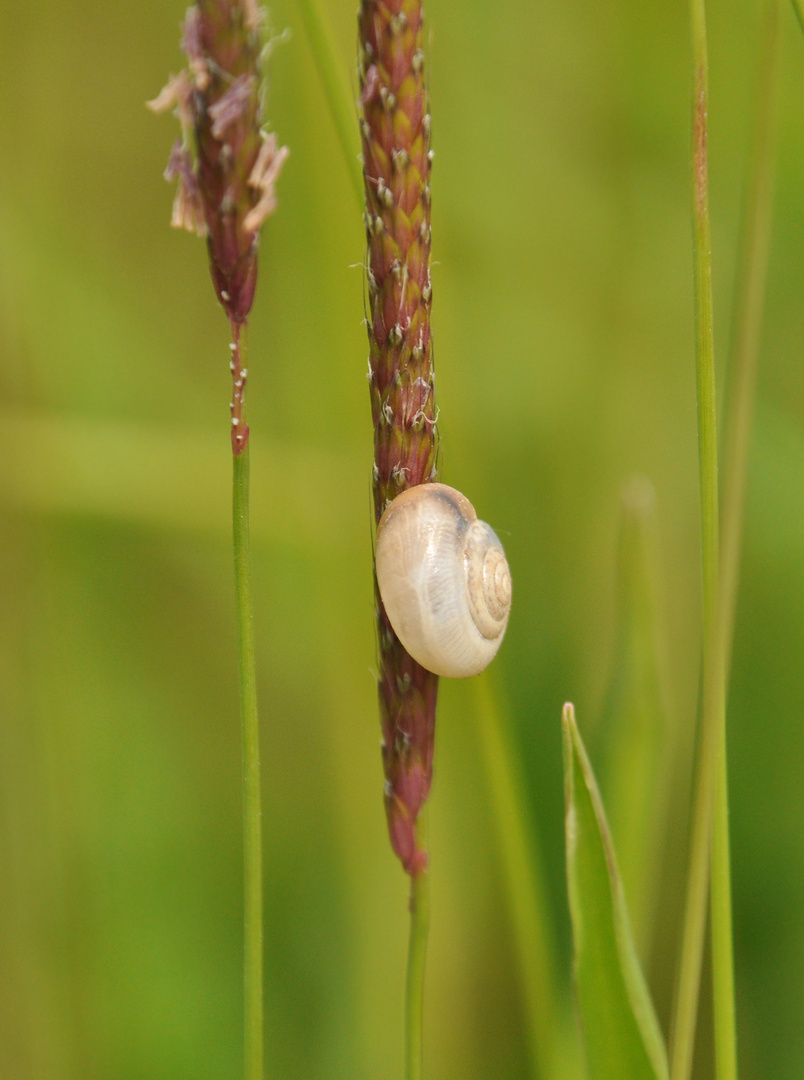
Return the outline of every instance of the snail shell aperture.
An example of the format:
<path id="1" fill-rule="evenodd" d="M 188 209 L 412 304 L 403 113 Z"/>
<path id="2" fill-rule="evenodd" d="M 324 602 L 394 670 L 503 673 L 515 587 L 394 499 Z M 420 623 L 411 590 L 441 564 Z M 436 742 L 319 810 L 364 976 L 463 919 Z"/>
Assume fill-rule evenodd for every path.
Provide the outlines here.
<path id="1" fill-rule="evenodd" d="M 388 505 L 379 522 L 376 541 L 376 574 L 380 594 L 391 625 L 404 647 L 419 664 L 436 674 L 453 677 L 469 677 L 482 671 L 493 659 L 505 633 L 511 601 L 511 576 L 501 543 L 491 527 L 479 520 L 470 502 L 457 490 L 439 483 L 429 483 L 405 490 Z"/>

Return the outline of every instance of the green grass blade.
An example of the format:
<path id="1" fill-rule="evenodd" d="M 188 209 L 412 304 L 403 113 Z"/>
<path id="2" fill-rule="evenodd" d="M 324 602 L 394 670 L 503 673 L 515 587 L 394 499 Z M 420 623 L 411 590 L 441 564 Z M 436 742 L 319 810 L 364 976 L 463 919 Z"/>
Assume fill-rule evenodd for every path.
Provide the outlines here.
<path id="1" fill-rule="evenodd" d="M 574 975 L 590 1080 L 666 1080 L 668 1073 L 666 1050 L 648 990 L 636 956 L 624 894 L 600 794 L 576 724 L 572 705 L 565 705 L 562 721 L 564 753 L 568 890 L 574 942 Z"/>
<path id="2" fill-rule="evenodd" d="M 569 1002 L 562 999 L 555 953 L 556 930 L 552 916 L 542 858 L 533 829 L 528 829 L 528 812 L 524 786 L 505 708 L 495 687 L 489 672 L 472 681 L 476 697 L 481 755 L 487 775 L 490 812 L 496 823 L 499 855 L 517 953 L 534 1075 L 543 1080 L 577 1080 L 582 1074 Z"/>
<path id="3" fill-rule="evenodd" d="M 618 563 L 618 635 L 611 685 L 605 710 L 606 750 L 604 789 L 612 833 L 616 840 L 620 870 L 627 893 L 635 936 L 643 961 L 650 953 L 658 888 L 661 842 L 668 811 L 669 771 L 666 766 L 668 734 L 660 665 L 654 576 L 653 523 L 655 496 L 652 485 L 645 477 L 634 477 L 623 490 Z"/>
<path id="4" fill-rule="evenodd" d="M 759 47 L 759 73 L 751 147 L 749 178 L 741 244 L 734 337 L 730 360 L 731 389 L 726 428 L 722 506 L 721 575 L 716 647 L 723 655 L 724 684 L 727 689 L 740 569 L 744 507 L 769 254 L 772 215 L 776 103 L 779 61 L 779 30 L 780 0 L 765 0 Z M 718 1075 L 725 1080 L 735 1080 L 737 1075 L 736 1022 L 733 1003 L 734 969 L 731 936 L 731 920 L 716 920 L 716 911 L 730 908 L 730 855 L 727 843 L 717 843 L 718 836 L 728 839 L 727 779 L 724 753 L 721 757 L 715 812 L 712 864 L 712 900 L 713 922 L 712 948 L 716 998 L 715 1029 Z"/>
<path id="5" fill-rule="evenodd" d="M 706 920 L 707 898 L 709 894 L 712 935 L 713 998 L 717 1080 L 737 1080 L 737 1066 L 729 838 L 726 742 L 726 687 L 727 653 L 726 610 L 721 592 L 718 457 L 712 298 L 712 267 L 708 167 L 708 51 L 704 0 L 690 0 L 694 76 L 693 85 L 693 218 L 697 386 L 703 604 L 700 749 L 696 776 L 688 877 L 675 1012 L 672 1070 L 673 1080 L 687 1080 L 692 1071 Z"/>
<path id="6" fill-rule="evenodd" d="M 747 189 L 740 244 L 733 335 L 728 365 L 729 379 L 723 458 L 721 567 L 721 624 L 727 686 L 739 579 L 748 467 L 751 445 L 772 225 L 775 164 L 775 141 L 779 72 L 780 32 L 780 0 L 765 0 L 759 48 L 759 74 L 757 82 Z"/>
<path id="7" fill-rule="evenodd" d="M 330 110 L 337 137 L 358 203 L 362 208 L 364 201 L 363 184 L 356 139 L 357 123 L 357 114 L 353 98 L 342 72 L 327 19 L 321 7 L 320 0 L 298 0 L 298 4 L 316 66 Z"/>

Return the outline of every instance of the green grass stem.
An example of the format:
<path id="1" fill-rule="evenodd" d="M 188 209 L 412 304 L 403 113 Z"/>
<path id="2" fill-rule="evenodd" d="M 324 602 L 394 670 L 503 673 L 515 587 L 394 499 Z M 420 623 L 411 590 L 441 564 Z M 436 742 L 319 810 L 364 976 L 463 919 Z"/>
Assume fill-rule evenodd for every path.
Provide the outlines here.
<path id="1" fill-rule="evenodd" d="M 258 714 L 257 706 L 249 529 L 249 449 L 247 444 L 242 452 L 233 456 L 233 532 L 239 655 L 239 675 L 243 762 L 244 857 L 244 1014 L 245 1080 L 263 1080 L 263 969 L 261 793 Z"/>
<path id="2" fill-rule="evenodd" d="M 711 238 L 709 212 L 707 147 L 708 63 L 704 0 L 691 0 L 693 67 L 693 213 L 697 387 L 702 554 L 703 623 L 701 737 L 693 809 L 693 827 L 676 1005 L 671 1080 L 688 1080 L 692 1067 L 710 879 L 712 873 L 711 910 L 713 944 L 713 980 L 718 1080 L 737 1080 L 729 845 L 727 807 L 725 658 L 724 641 L 721 629 L 718 464 L 711 269 Z"/>
<path id="3" fill-rule="evenodd" d="M 728 683 L 741 553 L 745 496 L 771 230 L 772 208 L 776 93 L 779 47 L 779 0 L 766 0 L 763 11 L 759 72 L 747 194 L 735 310 L 736 316 L 730 362 L 731 390 L 725 439 L 720 591 L 714 650 L 720 655 L 725 687 Z M 730 871 L 725 735 L 723 731 L 723 752 L 719 755 L 712 858 L 712 943 L 715 1002 L 714 1019 L 718 1078 L 736 1080 L 737 1073 L 732 936 L 731 932 Z"/>
<path id="4" fill-rule="evenodd" d="M 423 1007 L 426 952 L 430 918 L 430 897 L 429 868 L 411 877 L 410 902 L 410 928 L 407 969 L 405 1010 L 406 1080 L 423 1080 Z M 421 809 L 417 822 L 417 847 L 426 851 L 426 806 Z"/>

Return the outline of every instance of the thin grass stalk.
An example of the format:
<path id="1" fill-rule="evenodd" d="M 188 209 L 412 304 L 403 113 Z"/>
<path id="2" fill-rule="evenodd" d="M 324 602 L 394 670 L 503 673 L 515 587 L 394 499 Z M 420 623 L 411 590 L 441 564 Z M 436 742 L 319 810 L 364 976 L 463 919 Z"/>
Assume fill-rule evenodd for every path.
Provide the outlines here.
<path id="1" fill-rule="evenodd" d="M 244 1047 L 246 1080 L 263 1080 L 263 925 L 261 803 L 261 780 L 253 618 L 253 594 L 251 580 L 249 526 L 249 450 L 247 446 L 242 453 L 233 455 L 233 538 L 236 590 L 236 603 L 243 768 L 244 890 Z"/>
<path id="2" fill-rule="evenodd" d="M 243 446 L 233 445 L 233 544 L 238 634 L 238 663 L 243 775 L 244 897 L 244 1080 L 263 1080 L 264 1062 L 263 981 L 263 899 L 261 779 L 254 629 L 253 593 L 251 577 L 249 491 L 249 448 L 247 438 Z M 239 400 L 239 421 L 243 424 L 243 334 L 238 324 L 232 324 L 235 382 L 240 382 L 232 406 Z"/>
<path id="3" fill-rule="evenodd" d="M 423 1070 L 423 1034 L 425 965 L 430 919 L 430 886 L 428 873 L 421 873 L 410 876 L 410 929 L 407 964 L 405 1014 L 406 1080 L 422 1080 Z M 426 807 L 420 811 L 417 823 L 417 841 L 421 850 L 427 851 L 426 830 Z"/>
<path id="4" fill-rule="evenodd" d="M 755 393 L 757 362 L 767 268 L 772 200 L 774 123 L 779 41 L 779 0 L 767 0 L 763 15 L 759 82 L 751 158 L 751 169 L 743 235 L 731 364 L 732 387 L 725 447 L 722 545 L 719 590 L 712 648 L 715 669 L 722 673 L 724 690 L 720 745 L 717 752 L 711 864 L 711 892 L 714 1017 L 717 1073 L 720 1080 L 737 1080 L 737 1063 L 728 828 L 728 799 L 725 727 L 725 691 L 729 670 L 739 569 L 748 454 Z M 677 1042 L 679 1069 L 686 1056 L 691 1069 L 692 1047 Z M 702 753 L 701 772 L 711 763 Z M 677 1034 L 683 1030 L 677 1020 Z"/>
<path id="5" fill-rule="evenodd" d="M 725 685 L 728 685 L 741 554 L 748 458 L 750 446 L 771 229 L 776 95 L 779 48 L 779 0 L 766 0 L 763 11 L 758 86 L 750 158 L 750 173 L 744 222 L 735 310 L 736 316 L 730 365 L 731 389 L 725 442 L 721 563 L 721 575 L 716 648 L 721 653 Z M 715 1003 L 714 1020 L 718 1078 L 736 1080 L 737 1073 L 733 957 L 730 917 L 715 918 L 716 911 L 731 914 L 726 753 L 720 754 L 714 826 L 712 877 L 712 944 Z"/>
<path id="6" fill-rule="evenodd" d="M 701 738 L 693 812 L 693 827 L 675 1016 L 671 1080 L 688 1080 L 692 1067 L 710 879 L 710 872 L 719 876 L 712 890 L 712 933 L 722 944 L 713 957 L 715 1024 L 725 1036 L 730 1031 L 730 1045 L 718 1046 L 717 1073 L 719 1080 L 734 1080 L 736 1073 L 730 883 L 728 853 L 728 817 L 719 808 L 727 806 L 725 712 L 725 659 L 718 629 L 720 584 L 717 425 L 713 329 L 707 147 L 708 64 L 704 0 L 691 0 L 693 75 L 693 213 L 699 465 L 701 509 L 703 619 Z"/>
<path id="7" fill-rule="evenodd" d="M 229 427 L 233 460 L 233 533 L 243 774 L 244 863 L 244 1080 L 263 1080 L 264 1054 L 263 1015 L 263 953 L 261 783 L 249 533 L 249 429 L 245 416 L 246 367 L 244 360 L 245 329 L 256 289 L 258 230 L 276 206 L 274 184 L 288 152 L 262 126 L 261 31 L 264 17 L 255 0 L 201 0 L 186 13 L 182 43 L 189 67 L 172 78 L 151 106 L 156 111 L 174 108 L 181 124 L 182 138 L 175 143 L 165 177 L 179 181 L 171 223 L 206 237 L 212 282 L 228 320 L 232 339 L 229 365 L 232 381 Z"/>

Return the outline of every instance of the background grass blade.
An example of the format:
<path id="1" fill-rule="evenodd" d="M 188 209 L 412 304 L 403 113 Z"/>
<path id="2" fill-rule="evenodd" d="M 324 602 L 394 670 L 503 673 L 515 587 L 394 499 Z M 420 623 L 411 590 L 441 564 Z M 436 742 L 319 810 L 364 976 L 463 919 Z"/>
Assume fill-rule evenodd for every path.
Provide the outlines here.
<path id="1" fill-rule="evenodd" d="M 497 831 L 497 844 L 518 960 L 534 1074 L 542 1080 L 577 1080 L 582 1072 L 568 999 L 562 996 L 555 953 L 556 932 L 543 859 L 534 830 L 528 827 L 526 795 L 515 748 L 511 737 L 510 722 L 491 674 L 473 680 L 482 760 L 486 771 L 490 809 Z"/>
<path id="2" fill-rule="evenodd" d="M 319 0 L 298 0 L 298 6 L 331 115 L 335 130 L 358 204 L 361 208 L 364 200 L 357 141 L 355 136 L 356 122 L 355 93 L 350 93 L 332 38 L 331 29 Z"/>
<path id="3" fill-rule="evenodd" d="M 574 972 L 589 1073 L 592 1080 L 642 1080 L 664 1080 L 668 1075 L 666 1051 L 649 993 L 636 956 L 624 895 L 600 794 L 575 721 L 573 706 L 565 706 L 563 717 L 568 891 L 574 939 Z"/>
<path id="4" fill-rule="evenodd" d="M 655 931 L 662 845 L 670 790 L 667 715 L 661 668 L 653 564 L 653 533 L 656 496 L 651 482 L 642 476 L 634 476 L 623 489 L 618 558 L 618 626 L 613 673 L 604 718 L 606 744 L 600 773 L 612 834 L 616 840 L 620 872 L 627 891 L 634 935 L 641 959 L 647 964 Z"/>
<path id="5" fill-rule="evenodd" d="M 692 0 L 690 6 L 693 64 L 693 250 L 695 298 L 697 409 L 701 514 L 702 610 L 701 713 L 700 749 L 696 770 L 692 834 L 675 1014 L 672 1063 L 674 1080 L 686 1080 L 692 1072 L 705 935 L 707 896 L 710 900 L 713 1000 L 718 1080 L 735 1080 L 737 1073 L 726 739 L 726 640 L 723 605 L 721 595 L 717 408 L 713 326 L 712 253 L 709 202 L 708 127 L 709 89 L 706 17 L 704 0 Z"/>

